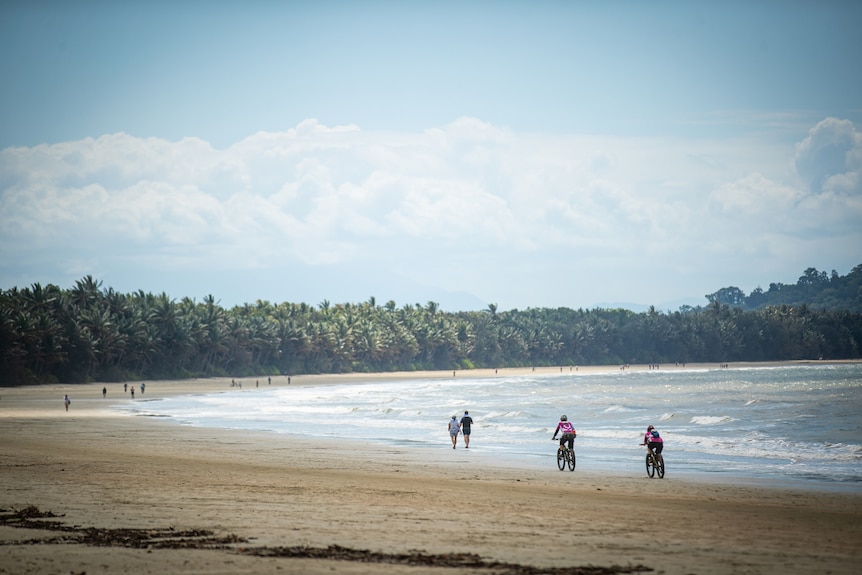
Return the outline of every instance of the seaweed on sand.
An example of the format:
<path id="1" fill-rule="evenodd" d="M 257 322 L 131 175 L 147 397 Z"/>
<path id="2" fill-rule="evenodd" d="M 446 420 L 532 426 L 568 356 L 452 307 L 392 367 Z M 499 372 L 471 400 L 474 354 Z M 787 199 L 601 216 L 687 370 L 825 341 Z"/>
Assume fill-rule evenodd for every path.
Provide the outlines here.
<path id="1" fill-rule="evenodd" d="M 234 546 L 238 544 L 249 543 L 247 539 L 232 534 L 217 536 L 212 531 L 195 529 L 177 531 L 174 527 L 141 529 L 121 528 L 109 529 L 92 527 L 68 526 L 59 521 L 63 516 L 48 511 L 44 512 L 32 505 L 18 510 L 0 509 L 0 525 L 25 529 L 42 530 L 60 533 L 57 537 L 8 542 L 4 545 L 51 544 L 80 544 L 94 546 L 110 546 L 141 549 L 201 549 L 222 550 L 250 556 L 281 558 L 305 558 L 378 564 L 394 564 L 446 568 L 466 568 L 476 570 L 486 570 L 497 575 L 614 575 L 650 572 L 654 569 L 641 565 L 605 566 L 539 567 L 488 560 L 471 553 L 430 554 L 415 550 L 404 553 L 385 553 L 332 545 L 323 548 L 302 546 L 264 547 Z"/>

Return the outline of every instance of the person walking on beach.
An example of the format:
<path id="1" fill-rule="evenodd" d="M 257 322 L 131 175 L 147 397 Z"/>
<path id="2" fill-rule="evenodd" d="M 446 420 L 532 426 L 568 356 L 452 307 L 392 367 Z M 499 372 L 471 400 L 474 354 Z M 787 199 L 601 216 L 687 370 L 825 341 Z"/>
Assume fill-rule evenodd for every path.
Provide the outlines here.
<path id="1" fill-rule="evenodd" d="M 460 426 L 455 415 L 454 414 L 448 424 L 448 429 L 452 442 L 452 446 L 455 450 L 457 442 L 457 437 L 460 430 Z"/>
<path id="2" fill-rule="evenodd" d="M 68 394 L 67 394 L 65 395 L 64 396 L 64 401 L 65 409 L 68 413 L 71 401 Z"/>
<path id="3" fill-rule="evenodd" d="M 471 426 L 473 422 L 472 418 L 469 415 L 468 411 L 465 410 L 464 415 L 460 421 L 461 432 L 463 433 L 465 445 L 465 448 L 469 448 L 471 430 Z"/>
<path id="4" fill-rule="evenodd" d="M 106 397 L 107 390 L 106 387 L 103 387 L 102 391 L 103 399 Z"/>

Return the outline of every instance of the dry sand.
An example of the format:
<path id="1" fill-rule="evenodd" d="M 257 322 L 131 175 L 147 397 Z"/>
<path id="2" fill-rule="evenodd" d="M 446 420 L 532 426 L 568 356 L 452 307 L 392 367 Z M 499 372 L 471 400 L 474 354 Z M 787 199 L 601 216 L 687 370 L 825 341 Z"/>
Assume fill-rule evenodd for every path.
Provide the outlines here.
<path id="1" fill-rule="evenodd" d="M 859 573 L 862 554 L 862 493 L 856 491 L 800 490 L 729 481 L 715 482 L 668 477 L 650 480 L 644 474 L 612 475 L 581 469 L 571 472 L 489 465 L 465 450 L 454 451 L 441 423 L 440 451 L 424 450 L 421 457 L 404 448 L 328 442 L 279 435 L 182 427 L 161 419 L 117 415 L 107 408 L 114 402 L 131 400 L 119 384 L 107 384 L 108 396 L 102 399 L 102 384 L 0 388 L 0 573 L 66 574 L 267 573 L 502 574 L 651 572 L 672 574 L 779 573 Z M 230 392 L 229 378 L 173 382 L 147 382 L 146 400 L 179 393 Z M 402 374 L 292 377 L 291 385 L 317 385 L 384 378 L 452 377 L 451 371 Z M 494 370 L 470 371 L 470 376 L 494 376 Z M 64 411 L 63 394 L 73 397 L 69 412 Z M 285 377 L 272 378 L 274 387 L 288 385 Z M 499 370 L 509 376 L 529 370 Z M 255 386 L 255 379 L 244 378 L 244 387 Z M 578 368 L 582 371 L 619 368 Z"/>

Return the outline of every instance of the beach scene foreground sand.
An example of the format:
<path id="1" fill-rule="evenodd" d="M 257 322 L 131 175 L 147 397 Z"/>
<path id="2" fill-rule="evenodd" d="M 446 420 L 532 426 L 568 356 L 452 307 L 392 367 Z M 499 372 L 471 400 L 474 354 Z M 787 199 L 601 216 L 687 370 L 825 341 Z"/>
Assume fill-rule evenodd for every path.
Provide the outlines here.
<path id="1" fill-rule="evenodd" d="M 0 388 L 0 573 L 32 574 L 105 573 L 310 573 L 462 574 L 619 573 L 713 574 L 726 573 L 858 573 L 862 541 L 862 494 L 852 489 L 812 489 L 725 478 L 718 480 L 673 476 L 653 481 L 644 474 L 613 474 L 578 468 L 574 473 L 497 463 L 463 449 L 452 450 L 441 422 L 441 449 L 417 453 L 405 447 L 329 441 L 260 432 L 186 427 L 161 418 L 127 416 L 110 407 L 129 398 L 115 390 L 122 384 L 110 384 L 105 398 L 102 384 Z M 146 398 L 231 391 L 230 378 L 146 383 Z M 290 386 L 453 376 L 449 373 L 421 373 L 294 376 Z M 495 376 L 494 370 L 476 370 L 470 377 Z M 67 412 L 62 399 L 67 392 L 74 398 Z M 271 385 L 289 385 L 280 375 Z"/>

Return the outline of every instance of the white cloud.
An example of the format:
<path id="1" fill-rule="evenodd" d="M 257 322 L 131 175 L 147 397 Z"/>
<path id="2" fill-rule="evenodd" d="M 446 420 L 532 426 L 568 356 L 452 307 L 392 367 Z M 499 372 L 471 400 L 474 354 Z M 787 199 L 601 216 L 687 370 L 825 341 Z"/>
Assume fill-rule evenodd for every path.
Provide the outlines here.
<path id="1" fill-rule="evenodd" d="M 809 184 L 812 192 L 828 191 L 839 193 L 858 194 L 862 191 L 859 174 L 862 169 L 862 135 L 850 121 L 833 118 L 826 118 L 811 129 L 808 136 L 797 145 L 795 164 L 798 172 Z"/>
<path id="2" fill-rule="evenodd" d="M 711 198 L 717 212 L 729 215 L 735 218 L 760 220 L 764 218 L 785 217 L 788 211 L 793 210 L 802 197 L 801 193 L 791 187 L 779 184 L 770 180 L 759 173 L 753 173 L 735 181 L 723 184 L 716 189 Z"/>
<path id="3" fill-rule="evenodd" d="M 466 292 L 513 307 L 532 305 L 588 305 L 615 297 L 669 299 L 693 293 L 695 297 L 723 286 L 685 287 L 665 279 L 652 288 L 630 274 L 649 274 L 660 265 L 668 276 L 705 274 L 701 260 L 749 254 L 753 271 L 763 258 L 793 258 L 814 235 L 832 236 L 833 251 L 858 246 L 860 138 L 850 122 L 825 119 L 793 150 L 785 144 L 751 140 L 716 141 L 518 133 L 471 118 L 462 118 L 449 125 L 416 133 L 365 132 L 352 125 L 330 128 L 310 119 L 285 132 L 259 132 L 221 151 L 194 137 L 175 142 L 115 134 L 93 139 L 0 151 L 0 241 L 6 278 L 20 278 L 33 262 L 44 262 L 43 275 L 63 268 L 106 270 L 114 259 L 151 268 L 243 274 L 245 269 L 306 271 L 322 265 L 372 270 L 382 299 L 398 277 Z M 793 160 L 801 178 L 819 184 L 813 189 L 799 185 Z M 260 298 L 249 285 L 241 301 Z M 793 259 L 793 274 L 819 261 L 797 266 Z M 352 282 L 347 277 L 339 289 L 348 290 Z"/>

